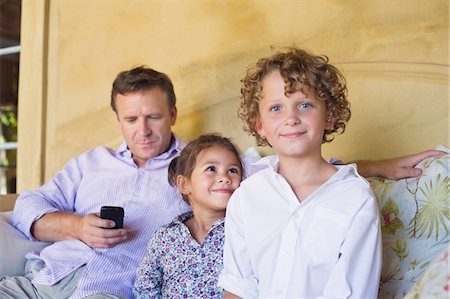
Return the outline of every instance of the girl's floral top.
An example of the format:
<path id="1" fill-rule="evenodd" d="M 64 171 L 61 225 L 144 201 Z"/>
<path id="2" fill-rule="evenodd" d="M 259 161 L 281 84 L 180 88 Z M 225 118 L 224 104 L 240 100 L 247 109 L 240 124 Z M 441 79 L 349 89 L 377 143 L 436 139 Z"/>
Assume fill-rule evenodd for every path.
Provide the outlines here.
<path id="1" fill-rule="evenodd" d="M 223 267 L 224 219 L 220 219 L 215 222 L 201 245 L 193 238 L 184 222 L 192 217 L 192 211 L 179 216 L 171 223 L 162 227 L 153 235 L 148 244 L 146 254 L 138 269 L 133 292 L 137 298 L 223 298 L 223 290 L 217 286 L 218 277 Z"/>

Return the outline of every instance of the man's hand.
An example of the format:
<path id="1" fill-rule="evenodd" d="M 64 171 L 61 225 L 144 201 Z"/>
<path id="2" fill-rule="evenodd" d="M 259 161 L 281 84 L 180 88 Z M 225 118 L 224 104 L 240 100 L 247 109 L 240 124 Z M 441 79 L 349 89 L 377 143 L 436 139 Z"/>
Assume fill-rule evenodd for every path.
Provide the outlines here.
<path id="1" fill-rule="evenodd" d="M 447 153 L 435 150 L 429 150 L 420 153 L 386 160 L 372 161 L 358 161 L 358 170 L 360 174 L 366 177 L 378 176 L 393 180 L 397 180 L 405 178 L 414 177 L 420 176 L 422 172 L 419 168 L 414 168 L 418 163 L 427 158 L 432 157 L 441 156 Z"/>
<path id="2" fill-rule="evenodd" d="M 115 226 L 114 221 L 100 218 L 98 214 L 89 214 L 81 217 L 81 225 L 78 227 L 80 228 L 78 233 L 79 239 L 88 245 L 92 247 L 99 248 L 108 248 L 113 246 L 126 240 L 127 238 L 126 230 L 122 228 L 123 229 L 110 229 Z"/>
<path id="3" fill-rule="evenodd" d="M 89 214 L 84 216 L 63 212 L 53 212 L 45 215 L 33 223 L 31 230 L 32 235 L 37 239 L 43 241 L 50 241 L 52 242 L 61 240 L 76 239 L 81 240 L 89 246 L 97 248 L 108 248 L 127 240 L 127 231 L 124 229 L 109 229 L 115 226 L 114 221 L 100 218 L 98 214 Z"/>

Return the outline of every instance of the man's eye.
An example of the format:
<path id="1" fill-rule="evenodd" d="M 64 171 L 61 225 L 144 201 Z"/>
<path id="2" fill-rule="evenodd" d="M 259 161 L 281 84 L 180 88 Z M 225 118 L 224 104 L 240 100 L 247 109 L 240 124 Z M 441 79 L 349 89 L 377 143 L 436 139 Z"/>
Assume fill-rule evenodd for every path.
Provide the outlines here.
<path id="1" fill-rule="evenodd" d="M 131 123 L 137 122 L 135 121 L 138 119 L 133 118 L 131 119 L 126 119 L 126 122 Z"/>
<path id="2" fill-rule="evenodd" d="M 269 110 L 272 112 L 277 112 L 281 111 L 281 107 L 278 105 L 274 106 L 272 106 Z"/>

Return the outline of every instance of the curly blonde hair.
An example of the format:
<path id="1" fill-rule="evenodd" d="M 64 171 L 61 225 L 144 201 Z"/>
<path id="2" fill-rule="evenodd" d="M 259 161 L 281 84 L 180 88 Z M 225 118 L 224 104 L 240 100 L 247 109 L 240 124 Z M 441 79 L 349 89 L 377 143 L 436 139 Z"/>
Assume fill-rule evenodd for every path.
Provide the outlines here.
<path id="1" fill-rule="evenodd" d="M 285 82 L 285 94 L 288 95 L 300 91 L 307 96 L 312 91 L 317 99 L 324 101 L 327 111 L 331 117 L 335 118 L 335 124 L 331 129 L 325 130 L 323 137 L 323 142 L 331 142 L 334 138 L 334 134 L 340 134 L 344 132 L 351 115 L 350 104 L 347 99 L 347 90 L 345 78 L 339 70 L 328 62 L 328 57 L 324 56 L 317 56 L 295 47 L 291 47 L 279 51 L 271 56 L 260 59 L 257 63 L 249 67 L 245 76 L 241 81 L 241 89 L 242 99 L 239 111 L 239 115 L 244 124 L 244 130 L 251 135 L 256 137 L 257 144 L 263 146 L 268 144 L 266 139 L 259 135 L 255 127 L 256 122 L 260 119 L 259 104 L 262 94 L 262 82 L 265 76 L 274 70 L 278 70 Z"/>

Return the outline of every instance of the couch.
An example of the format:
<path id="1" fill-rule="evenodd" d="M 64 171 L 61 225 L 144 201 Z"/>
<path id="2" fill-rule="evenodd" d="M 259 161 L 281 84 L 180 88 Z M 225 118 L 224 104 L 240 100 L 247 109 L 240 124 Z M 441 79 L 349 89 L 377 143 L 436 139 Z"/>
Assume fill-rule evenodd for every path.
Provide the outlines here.
<path id="1" fill-rule="evenodd" d="M 450 153 L 448 149 L 442 147 L 437 148 L 446 151 L 447 155 L 435 158 L 429 158 L 421 162 L 417 167 L 423 170 L 421 177 L 394 181 L 378 178 L 368 178 L 379 205 L 383 246 L 383 261 L 379 297 L 392 299 L 403 298 L 411 299 L 420 298 L 449 298 L 450 292 L 450 265 L 449 261 L 450 221 L 449 177 Z M 41 242 L 32 242 L 28 240 L 8 223 L 15 196 L 0 197 L 0 222 L 0 276 L 17 275 L 23 274 L 24 262 L 24 253 L 33 250 L 39 250 L 48 244 Z"/>

